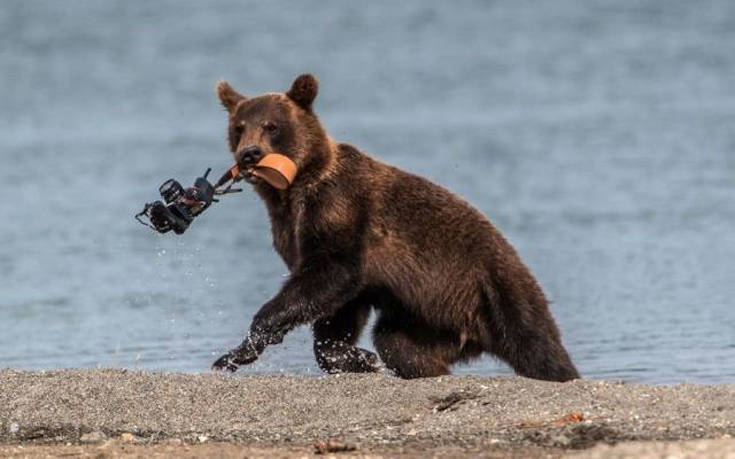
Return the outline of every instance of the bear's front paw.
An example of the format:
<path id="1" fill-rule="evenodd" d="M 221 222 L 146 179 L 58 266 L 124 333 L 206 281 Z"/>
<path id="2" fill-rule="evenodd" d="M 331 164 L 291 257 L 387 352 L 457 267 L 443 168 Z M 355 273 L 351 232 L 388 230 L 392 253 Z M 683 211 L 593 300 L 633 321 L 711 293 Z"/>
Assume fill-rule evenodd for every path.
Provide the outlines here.
<path id="1" fill-rule="evenodd" d="M 259 355 L 258 346 L 257 348 L 249 337 L 241 345 L 222 356 L 212 365 L 212 369 L 217 371 L 226 370 L 232 372 L 236 371 L 241 365 L 246 365 L 255 361 Z"/>
<path id="2" fill-rule="evenodd" d="M 238 369 L 240 365 L 235 362 L 235 355 L 229 352 L 222 356 L 214 362 L 212 366 L 212 370 L 217 371 L 225 371 L 234 372 Z"/>

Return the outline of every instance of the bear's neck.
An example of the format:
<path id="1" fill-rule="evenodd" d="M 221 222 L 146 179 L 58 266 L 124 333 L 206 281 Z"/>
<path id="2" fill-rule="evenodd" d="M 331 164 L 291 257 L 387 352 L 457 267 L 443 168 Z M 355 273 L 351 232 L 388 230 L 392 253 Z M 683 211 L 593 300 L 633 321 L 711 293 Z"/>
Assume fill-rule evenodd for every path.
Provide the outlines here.
<path id="1" fill-rule="evenodd" d="M 264 201 L 269 215 L 274 246 L 289 268 L 293 269 L 297 259 L 298 245 L 297 241 L 300 224 L 300 220 L 304 218 L 310 205 L 319 201 L 319 193 L 325 183 L 329 182 L 339 171 L 339 151 L 336 144 L 329 138 L 328 149 L 323 149 L 319 156 L 324 159 L 310 163 L 309 167 L 298 173 L 292 185 L 287 190 L 278 190 L 263 181 L 255 186 L 258 193 Z"/>
<path id="2" fill-rule="evenodd" d="M 263 180 L 254 187 L 265 203 L 272 218 L 274 214 L 282 215 L 290 210 L 292 201 L 300 201 L 309 196 L 318 192 L 322 184 L 328 181 L 337 173 L 339 166 L 339 156 L 340 152 L 337 143 L 326 135 L 324 140 L 312 146 L 312 150 L 306 156 L 312 158 L 300 168 L 293 183 L 285 190 L 277 190 Z"/>

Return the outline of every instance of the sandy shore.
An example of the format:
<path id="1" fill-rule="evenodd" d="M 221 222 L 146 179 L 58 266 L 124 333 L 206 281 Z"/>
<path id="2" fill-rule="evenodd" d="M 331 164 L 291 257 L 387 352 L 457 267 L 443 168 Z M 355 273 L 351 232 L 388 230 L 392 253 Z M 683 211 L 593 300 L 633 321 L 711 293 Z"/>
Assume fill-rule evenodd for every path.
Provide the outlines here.
<path id="1" fill-rule="evenodd" d="M 350 455 L 420 456 L 433 455 L 502 457 L 506 455 L 552 457 L 581 454 L 596 457 L 624 457 L 632 455 L 691 457 L 735 457 L 735 393 L 735 385 L 665 387 L 584 380 L 561 384 L 514 378 L 451 377 L 406 381 L 385 375 L 344 375 L 323 377 L 188 375 L 113 370 L 38 372 L 4 370 L 0 372 L 0 455 L 21 457 L 38 455 L 125 456 L 300 456 L 345 447 Z"/>

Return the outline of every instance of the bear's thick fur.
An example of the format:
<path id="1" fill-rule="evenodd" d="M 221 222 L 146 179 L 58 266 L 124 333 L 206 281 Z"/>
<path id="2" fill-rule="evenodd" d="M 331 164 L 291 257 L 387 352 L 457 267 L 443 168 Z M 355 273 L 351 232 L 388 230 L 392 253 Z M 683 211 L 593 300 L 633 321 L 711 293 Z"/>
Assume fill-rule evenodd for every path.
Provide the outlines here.
<path id="1" fill-rule="evenodd" d="M 510 364 L 520 376 L 564 382 L 579 376 L 563 345 L 543 292 L 512 246 L 480 212 L 444 188 L 372 158 L 348 144 L 334 142 L 325 131 L 311 108 L 318 91 L 318 82 L 311 74 L 299 75 L 287 93 L 271 93 L 252 98 L 244 97 L 223 81 L 216 86 L 218 96 L 229 113 L 229 146 L 237 162 L 253 165 L 265 154 L 276 152 L 289 156 L 300 168 L 291 187 L 281 192 L 254 176 L 247 177 L 266 204 L 271 221 L 274 246 L 290 270 L 290 276 L 276 296 L 260 308 L 243 343 L 216 361 L 213 368 L 233 370 L 256 359 L 267 345 L 280 343 L 287 332 L 302 324 L 313 324 L 315 360 L 327 372 L 370 372 L 380 368 L 376 355 L 355 345 L 372 308 L 379 314 L 373 333 L 375 347 L 385 365 L 404 379 L 448 374 L 450 365 L 489 352 Z"/>

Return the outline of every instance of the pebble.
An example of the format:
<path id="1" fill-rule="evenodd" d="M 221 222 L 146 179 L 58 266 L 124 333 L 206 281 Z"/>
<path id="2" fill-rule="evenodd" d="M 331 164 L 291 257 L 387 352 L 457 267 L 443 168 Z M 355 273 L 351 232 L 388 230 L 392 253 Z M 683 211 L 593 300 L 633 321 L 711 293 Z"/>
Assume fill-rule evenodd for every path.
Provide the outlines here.
<path id="1" fill-rule="evenodd" d="M 79 439 L 83 443 L 96 443 L 101 442 L 107 439 L 107 436 L 103 432 L 99 431 L 95 431 L 83 434 Z"/>
<path id="2" fill-rule="evenodd" d="M 120 435 L 120 440 L 124 442 L 136 442 L 138 439 L 135 435 L 131 433 L 125 432 Z"/>

